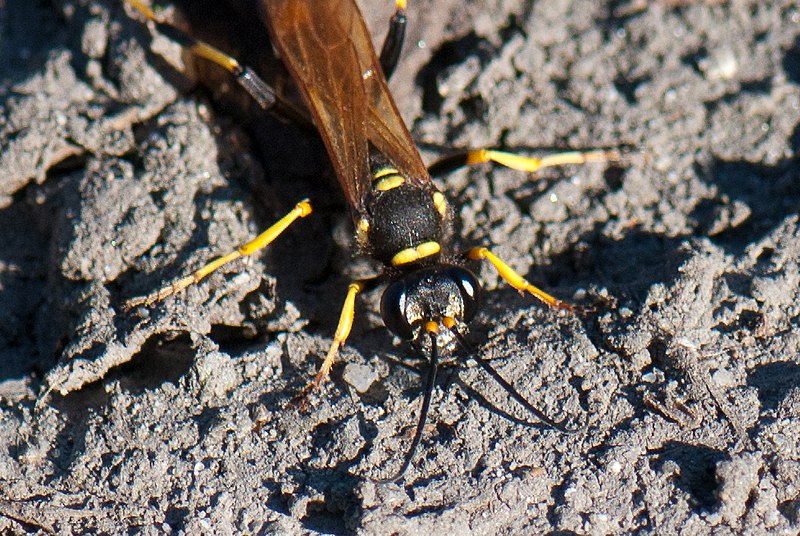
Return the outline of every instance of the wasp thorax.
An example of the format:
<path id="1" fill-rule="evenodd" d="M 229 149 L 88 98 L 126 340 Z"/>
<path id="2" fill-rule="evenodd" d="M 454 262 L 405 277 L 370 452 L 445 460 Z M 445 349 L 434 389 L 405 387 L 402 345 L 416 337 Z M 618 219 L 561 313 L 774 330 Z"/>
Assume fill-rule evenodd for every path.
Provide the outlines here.
<path id="1" fill-rule="evenodd" d="M 445 221 L 435 202 L 433 194 L 429 191 L 407 183 L 389 190 L 376 192 L 368 202 L 369 222 L 366 244 L 368 253 L 385 264 L 397 266 L 415 261 L 421 258 L 433 257 L 439 250 L 439 245 L 443 239 Z M 421 246 L 421 251 L 414 251 Z"/>

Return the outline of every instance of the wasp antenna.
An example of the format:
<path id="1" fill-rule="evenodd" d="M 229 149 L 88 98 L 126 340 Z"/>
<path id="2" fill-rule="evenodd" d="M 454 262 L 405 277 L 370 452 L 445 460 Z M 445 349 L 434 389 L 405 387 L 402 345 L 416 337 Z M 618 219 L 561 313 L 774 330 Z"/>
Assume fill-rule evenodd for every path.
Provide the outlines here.
<path id="1" fill-rule="evenodd" d="M 530 413 L 536 417 L 542 423 L 549 427 L 564 433 L 574 433 L 579 432 L 583 428 L 569 428 L 565 426 L 564 421 L 557 422 L 548 417 L 545 413 L 538 409 L 519 393 L 508 381 L 503 378 L 497 370 L 493 367 L 475 351 L 460 331 L 455 328 L 450 329 L 454 334 L 459 345 L 469 352 L 467 355 L 457 354 L 458 359 L 465 363 L 471 356 L 486 373 L 490 376 L 511 396 Z"/>
<path id="2" fill-rule="evenodd" d="M 467 341 L 465 336 L 454 325 L 449 328 L 454 335 L 458 344 L 467 352 L 467 356 L 477 355 L 477 352 L 471 344 Z"/>
<path id="3" fill-rule="evenodd" d="M 438 366 L 438 356 L 436 340 L 437 336 L 435 332 L 429 332 L 432 344 L 431 349 L 430 362 L 425 387 L 423 402 L 420 411 L 420 416 L 412 442 L 405 456 L 403 463 L 400 468 L 394 476 L 386 479 L 378 480 L 382 483 L 388 483 L 395 482 L 401 479 L 409 467 L 411 463 L 416 450 L 421 440 L 430 407 Z"/>

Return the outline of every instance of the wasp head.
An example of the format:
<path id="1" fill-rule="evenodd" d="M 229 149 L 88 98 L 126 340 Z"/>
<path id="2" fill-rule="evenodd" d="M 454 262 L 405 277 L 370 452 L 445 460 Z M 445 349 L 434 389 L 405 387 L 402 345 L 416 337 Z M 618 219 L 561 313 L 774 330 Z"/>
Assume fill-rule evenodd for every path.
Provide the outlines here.
<path id="1" fill-rule="evenodd" d="M 438 332 L 437 346 L 441 349 L 451 350 L 456 336 L 450 328 L 457 325 L 469 323 L 475 315 L 479 306 L 481 287 L 475 275 L 467 269 L 454 265 L 441 264 L 432 267 L 422 268 L 405 274 L 388 285 L 381 300 L 381 315 L 387 328 L 400 337 L 411 342 L 417 346 L 425 347 L 431 344 L 429 337 L 421 336 L 426 330 L 425 325 L 431 321 L 448 328 Z"/>

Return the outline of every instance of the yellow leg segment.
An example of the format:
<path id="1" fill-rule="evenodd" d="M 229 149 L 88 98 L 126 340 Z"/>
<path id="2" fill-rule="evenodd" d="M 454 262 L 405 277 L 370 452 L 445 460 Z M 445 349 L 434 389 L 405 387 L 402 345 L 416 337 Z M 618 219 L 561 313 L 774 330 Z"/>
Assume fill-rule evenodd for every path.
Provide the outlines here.
<path id="1" fill-rule="evenodd" d="M 468 258 L 475 260 L 487 260 L 491 263 L 506 282 L 516 289 L 522 292 L 528 292 L 541 301 L 551 307 L 563 309 L 570 311 L 574 310 L 573 306 L 565 302 L 559 300 L 531 284 L 503 261 L 484 247 L 471 248 L 467 254 Z"/>
<path id="2" fill-rule="evenodd" d="M 126 0 L 127 3 L 133 8 L 148 19 L 148 20 L 157 21 L 158 19 L 154 12 L 146 5 L 142 2 L 138 0 Z"/>
<path id="3" fill-rule="evenodd" d="M 133 298 L 126 303 L 126 309 L 143 305 L 148 306 L 164 299 L 169 296 L 177 293 L 198 282 L 224 265 L 242 257 L 251 255 L 267 246 L 290 226 L 295 220 L 308 216 L 313 211 L 309 200 L 305 199 L 297 204 L 294 209 L 265 231 L 252 240 L 241 246 L 236 250 L 210 262 L 192 274 L 162 288 L 155 292 L 143 297 Z"/>
<path id="4" fill-rule="evenodd" d="M 597 162 L 618 161 L 621 156 L 618 150 L 600 151 L 574 151 L 559 153 L 538 158 L 528 157 L 506 152 L 486 149 L 469 151 L 467 155 L 466 164 L 471 165 L 493 162 L 515 170 L 530 172 L 534 172 L 547 167 L 553 167 L 574 164 L 583 164 L 591 162 Z"/>
<path id="5" fill-rule="evenodd" d="M 235 75 L 237 75 L 242 72 L 242 67 L 237 60 L 218 49 L 202 41 L 197 40 L 185 34 L 182 31 L 175 29 L 191 43 L 188 47 L 191 52 L 198 56 L 217 64 Z M 163 21 L 147 6 L 139 0 L 125 0 L 130 6 L 150 21 L 174 28 L 170 24 Z"/>
<path id="6" fill-rule="evenodd" d="M 329 375 L 332 366 L 339 349 L 344 343 L 349 335 L 352 327 L 355 311 L 355 300 L 357 295 L 363 290 L 365 285 L 362 281 L 353 281 L 348 288 L 348 292 L 343 305 L 338 325 L 335 334 L 334 339 L 324 361 L 317 374 L 313 383 L 310 388 L 317 389 L 321 384 Z"/>

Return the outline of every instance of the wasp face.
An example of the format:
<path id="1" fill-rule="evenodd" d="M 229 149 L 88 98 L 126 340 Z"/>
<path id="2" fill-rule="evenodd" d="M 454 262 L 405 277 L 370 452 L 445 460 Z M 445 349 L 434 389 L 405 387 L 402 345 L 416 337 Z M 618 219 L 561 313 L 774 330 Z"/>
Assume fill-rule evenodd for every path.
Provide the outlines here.
<path id="1" fill-rule="evenodd" d="M 454 265 L 438 265 L 433 267 L 420 269 L 404 275 L 390 284 L 384 292 L 381 302 L 381 314 L 387 328 L 399 337 L 411 341 L 418 346 L 430 345 L 429 338 L 420 336 L 424 331 L 424 323 L 435 322 L 447 328 L 438 332 L 437 346 L 442 349 L 449 349 L 456 339 L 450 328 L 459 324 L 466 324 L 473 318 L 478 308 L 481 288 L 476 276 L 464 268 Z"/>

